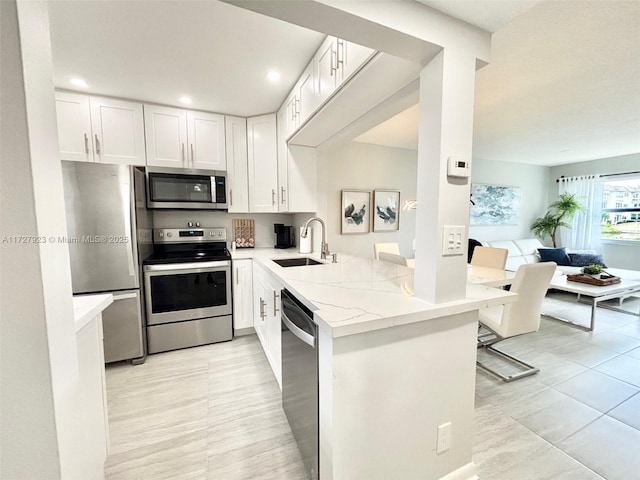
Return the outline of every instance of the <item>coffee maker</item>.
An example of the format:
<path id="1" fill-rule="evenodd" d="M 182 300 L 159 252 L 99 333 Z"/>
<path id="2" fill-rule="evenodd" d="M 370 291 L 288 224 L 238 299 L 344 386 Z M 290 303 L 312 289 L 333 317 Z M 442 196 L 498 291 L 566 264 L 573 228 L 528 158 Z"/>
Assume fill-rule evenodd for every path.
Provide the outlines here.
<path id="1" fill-rule="evenodd" d="M 295 246 L 295 242 L 291 226 L 286 226 L 283 224 L 274 224 L 274 231 L 276 235 L 276 245 L 273 247 L 283 249 L 290 248 Z"/>

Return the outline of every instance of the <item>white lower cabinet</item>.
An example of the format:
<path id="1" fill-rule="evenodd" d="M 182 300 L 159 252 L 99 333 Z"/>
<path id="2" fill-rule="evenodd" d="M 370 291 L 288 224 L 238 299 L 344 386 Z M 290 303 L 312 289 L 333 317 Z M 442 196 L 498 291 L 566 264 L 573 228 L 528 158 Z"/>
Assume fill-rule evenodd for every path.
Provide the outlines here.
<path id="1" fill-rule="evenodd" d="M 253 262 L 254 327 L 279 386 L 282 390 L 281 357 L 281 316 L 280 311 L 281 307 L 280 296 L 282 286 L 257 263 Z"/>
<path id="2" fill-rule="evenodd" d="M 233 314 L 234 330 L 236 335 L 248 334 L 254 326 L 253 309 L 253 272 L 251 259 L 242 259 L 238 260 L 233 260 Z"/>
<path id="3" fill-rule="evenodd" d="M 109 435 L 105 371 L 104 367 L 103 332 L 101 315 L 100 314 L 76 333 L 78 362 L 78 393 L 81 410 L 78 414 L 80 415 L 84 433 L 83 456 L 78 459 L 88 478 L 103 478 L 104 464 L 108 454 Z"/>

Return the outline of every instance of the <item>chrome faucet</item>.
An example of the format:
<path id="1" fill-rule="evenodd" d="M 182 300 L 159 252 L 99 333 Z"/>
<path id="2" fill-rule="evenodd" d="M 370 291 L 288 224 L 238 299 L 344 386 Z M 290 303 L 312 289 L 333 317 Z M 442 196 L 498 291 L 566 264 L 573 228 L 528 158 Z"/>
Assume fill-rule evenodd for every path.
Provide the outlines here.
<path id="1" fill-rule="evenodd" d="M 308 219 L 305 224 L 301 233 L 301 238 L 306 238 L 308 234 L 308 228 L 310 223 L 314 221 L 318 221 L 322 228 L 321 256 L 321 259 L 326 259 L 328 255 L 330 255 L 329 249 L 326 240 L 326 227 L 324 222 L 321 218 L 317 217 L 313 217 Z M 334 255 L 334 264 L 336 261 Z"/>

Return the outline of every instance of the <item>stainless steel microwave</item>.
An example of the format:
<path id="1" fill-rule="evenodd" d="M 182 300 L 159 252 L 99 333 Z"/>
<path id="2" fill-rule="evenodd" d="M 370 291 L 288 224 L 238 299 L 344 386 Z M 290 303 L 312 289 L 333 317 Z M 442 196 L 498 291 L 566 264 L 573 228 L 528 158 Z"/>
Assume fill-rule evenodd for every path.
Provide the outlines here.
<path id="1" fill-rule="evenodd" d="M 172 168 L 160 168 L 148 167 L 146 171 L 147 181 L 147 207 L 153 209 L 197 209 L 224 210 L 228 209 L 226 187 L 226 172 Z"/>

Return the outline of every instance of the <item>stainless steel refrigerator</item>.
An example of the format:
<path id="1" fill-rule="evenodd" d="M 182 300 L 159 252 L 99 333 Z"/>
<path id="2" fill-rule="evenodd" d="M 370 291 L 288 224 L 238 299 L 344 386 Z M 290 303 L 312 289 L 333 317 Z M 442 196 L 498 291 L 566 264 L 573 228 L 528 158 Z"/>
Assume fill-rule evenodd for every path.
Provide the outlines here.
<path id="1" fill-rule="evenodd" d="M 104 293 L 112 293 L 115 301 L 103 312 L 104 350 L 106 363 L 130 359 L 135 363 L 143 362 L 146 355 L 143 302 L 141 284 L 141 261 L 152 252 L 152 217 L 146 206 L 144 170 L 138 167 L 84 162 L 62 161 L 69 250 L 71 263 L 73 295 Z"/>

